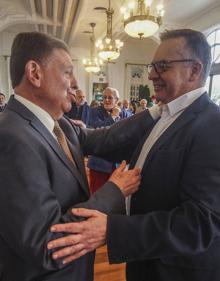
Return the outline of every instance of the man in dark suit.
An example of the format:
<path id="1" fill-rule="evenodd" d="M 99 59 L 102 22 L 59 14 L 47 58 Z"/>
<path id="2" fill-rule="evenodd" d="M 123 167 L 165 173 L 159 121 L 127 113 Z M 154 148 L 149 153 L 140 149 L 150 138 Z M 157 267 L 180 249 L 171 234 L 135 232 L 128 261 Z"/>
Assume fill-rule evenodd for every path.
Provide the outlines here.
<path id="1" fill-rule="evenodd" d="M 74 213 L 87 217 L 87 221 L 70 225 L 78 236 L 82 233 L 83 241 L 78 238 L 77 243 L 87 251 L 93 249 L 93 245 L 86 242 L 96 235 L 96 229 L 101 237 L 101 231 L 106 239 L 100 239 L 100 245 L 107 241 L 109 261 L 113 263 L 127 262 L 127 280 L 132 281 L 220 281 L 220 124 L 220 109 L 209 98 L 204 87 L 211 66 L 211 55 L 210 48 L 204 35 L 197 31 L 185 29 L 168 31 L 161 34 L 161 43 L 157 50 L 152 63 L 148 65 L 149 79 L 153 81 L 156 99 L 163 103 L 159 111 L 154 113 L 151 126 L 134 153 L 129 168 L 136 166 L 142 168 L 142 178 L 139 190 L 131 197 L 130 208 L 130 216 L 118 215 L 107 215 L 96 213 L 91 210 L 79 209 Z M 61 238 L 53 242 L 54 246 L 63 245 L 69 240 L 65 241 Z M 55 231 L 64 231 L 68 227 L 64 224 L 55 227 Z M 68 260 L 78 257 L 77 252 L 73 247 L 73 254 Z M 65 255 L 62 249 L 59 256 Z M 76 237 L 70 234 L 72 241 Z M 69 225 L 67 231 L 72 232 Z"/>
<path id="2" fill-rule="evenodd" d="M 2 93 L 0 93 L 0 112 L 3 112 L 6 106 L 6 102 L 5 95 Z"/>
<path id="3" fill-rule="evenodd" d="M 74 102 L 72 104 L 71 110 L 65 114 L 70 118 L 76 120 L 80 120 L 84 122 L 86 126 L 89 122 L 89 116 L 90 108 L 86 101 L 86 96 L 84 92 L 82 90 L 78 89 L 75 92 Z"/>
<path id="4" fill-rule="evenodd" d="M 133 126 L 129 132 L 122 133 L 119 124 L 109 129 L 91 130 L 81 129 L 71 124 L 67 119 L 62 117 L 63 113 L 69 110 L 71 106 L 71 88 L 77 88 L 77 84 L 73 74 L 73 66 L 69 51 L 64 42 L 42 33 L 33 32 L 18 34 L 13 42 L 10 63 L 11 80 L 15 95 L 11 97 L 5 110 L 0 116 L 0 177 L 1 181 L 0 196 L 0 281 L 89 281 L 93 280 L 93 272 L 94 252 L 88 254 L 69 265 L 52 259 L 51 252 L 47 252 L 46 246 L 49 241 L 59 236 L 50 232 L 50 226 L 56 223 L 67 222 L 77 219 L 68 210 L 79 203 L 83 206 L 96 209 L 106 213 L 124 213 L 124 196 L 136 190 L 140 180 L 140 170 L 124 171 L 125 163 L 115 171 L 108 182 L 93 196 L 89 198 L 89 193 L 83 158 L 83 153 L 108 152 L 115 150 L 130 141 L 136 145 L 137 141 L 136 135 L 142 136 L 138 131 L 145 130 L 145 115 L 136 118 L 140 120 L 140 126 Z M 131 127 L 129 120 L 126 125 Z"/>

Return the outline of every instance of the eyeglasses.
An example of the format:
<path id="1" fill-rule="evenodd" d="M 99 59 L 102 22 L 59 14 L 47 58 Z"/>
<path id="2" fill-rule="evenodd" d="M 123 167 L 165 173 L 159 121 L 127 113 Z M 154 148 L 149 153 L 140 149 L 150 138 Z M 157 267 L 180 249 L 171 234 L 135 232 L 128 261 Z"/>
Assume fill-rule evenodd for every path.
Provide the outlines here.
<path id="1" fill-rule="evenodd" d="M 112 96 L 108 96 L 104 95 L 103 98 L 105 100 L 110 99 L 108 100 L 113 100 L 114 97 Z"/>
<path id="2" fill-rule="evenodd" d="M 184 59 L 180 60 L 174 60 L 164 61 L 166 60 L 156 62 L 149 64 L 145 65 L 147 66 L 147 70 L 149 74 L 150 74 L 153 68 L 154 68 L 155 72 L 158 74 L 160 74 L 166 71 L 171 67 L 170 64 L 175 63 L 191 62 L 195 62 L 197 60 L 191 59 Z"/>

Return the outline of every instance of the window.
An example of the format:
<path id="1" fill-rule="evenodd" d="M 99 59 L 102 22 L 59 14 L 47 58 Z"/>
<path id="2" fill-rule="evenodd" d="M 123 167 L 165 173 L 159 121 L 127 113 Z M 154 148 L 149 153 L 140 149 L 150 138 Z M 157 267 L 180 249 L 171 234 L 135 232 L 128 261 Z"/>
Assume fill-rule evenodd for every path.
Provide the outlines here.
<path id="1" fill-rule="evenodd" d="M 208 41 L 211 47 L 212 61 L 212 66 L 210 74 L 209 79 L 207 79 L 206 88 L 212 100 L 218 105 L 220 105 L 220 28 L 218 28 L 210 33 L 207 37 L 207 41 Z"/>

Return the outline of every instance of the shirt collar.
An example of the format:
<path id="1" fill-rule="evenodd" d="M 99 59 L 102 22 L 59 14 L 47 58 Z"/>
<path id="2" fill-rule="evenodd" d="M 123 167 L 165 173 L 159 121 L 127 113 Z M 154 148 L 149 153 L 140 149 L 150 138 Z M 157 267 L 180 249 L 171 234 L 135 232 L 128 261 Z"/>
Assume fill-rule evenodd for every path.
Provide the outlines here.
<path id="1" fill-rule="evenodd" d="M 15 94 L 14 96 L 16 100 L 17 100 L 30 110 L 44 125 L 53 135 L 54 122 L 53 118 L 49 115 L 49 113 L 44 110 L 40 107 L 28 100 L 23 97 L 20 96 Z"/>
<path id="2" fill-rule="evenodd" d="M 171 117 L 172 117 L 179 112 L 184 110 L 184 109 L 190 105 L 205 92 L 205 87 L 201 87 L 186 93 L 187 94 L 182 95 L 174 100 L 170 102 L 167 104 L 162 105 L 162 115 L 165 110 Z"/>

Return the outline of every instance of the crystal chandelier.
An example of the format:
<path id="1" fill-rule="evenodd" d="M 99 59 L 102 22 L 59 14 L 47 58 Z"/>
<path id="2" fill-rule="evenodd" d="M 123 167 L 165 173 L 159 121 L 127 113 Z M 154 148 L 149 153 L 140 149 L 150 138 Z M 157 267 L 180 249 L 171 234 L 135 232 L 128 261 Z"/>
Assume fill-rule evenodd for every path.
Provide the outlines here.
<path id="1" fill-rule="evenodd" d="M 92 34 L 90 38 L 90 58 L 88 59 L 83 59 L 83 63 L 86 71 L 89 72 L 96 73 L 100 71 L 101 67 L 100 67 L 102 64 L 102 60 L 99 59 L 95 57 L 95 41 L 94 28 L 96 24 L 94 23 L 90 23 L 90 25 L 92 29 Z"/>
<path id="2" fill-rule="evenodd" d="M 151 5 L 153 0 L 138 0 L 135 2 L 130 2 L 127 7 L 123 7 L 122 6 L 121 11 L 124 16 L 124 24 L 125 32 L 132 37 L 139 38 L 141 39 L 145 37 L 148 37 L 154 34 L 159 28 L 159 27 L 162 23 L 162 18 L 164 14 L 164 12 L 163 5 L 161 4 L 156 6 L 156 16 L 151 14 L 150 11 Z"/>
<path id="3" fill-rule="evenodd" d="M 110 0 L 109 1 L 109 6 L 107 10 L 106 8 L 107 20 L 107 31 L 106 38 L 103 40 L 97 40 L 96 42 L 96 46 L 98 49 L 98 54 L 100 58 L 106 61 L 111 61 L 117 59 L 120 55 L 120 51 L 123 46 L 123 42 L 118 39 L 114 40 L 112 38 L 112 19 L 114 11 L 111 7 L 110 9 Z"/>

